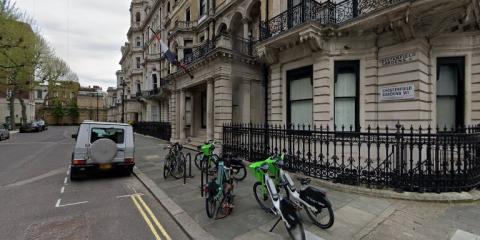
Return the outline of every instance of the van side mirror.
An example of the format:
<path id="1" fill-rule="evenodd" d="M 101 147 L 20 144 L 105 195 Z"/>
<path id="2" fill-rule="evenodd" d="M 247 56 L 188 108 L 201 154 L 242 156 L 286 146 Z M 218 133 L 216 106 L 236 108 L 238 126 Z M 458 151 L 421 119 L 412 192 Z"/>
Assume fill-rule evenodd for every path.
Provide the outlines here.
<path id="1" fill-rule="evenodd" d="M 76 134 L 72 134 L 71 137 L 75 139 L 76 139 L 78 135 Z"/>

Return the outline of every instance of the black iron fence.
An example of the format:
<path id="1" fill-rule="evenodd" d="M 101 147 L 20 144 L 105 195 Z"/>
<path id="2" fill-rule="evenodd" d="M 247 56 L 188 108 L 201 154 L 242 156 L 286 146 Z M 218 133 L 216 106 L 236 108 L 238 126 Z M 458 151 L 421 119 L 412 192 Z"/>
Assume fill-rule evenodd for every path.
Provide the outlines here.
<path id="1" fill-rule="evenodd" d="M 338 25 L 354 19 L 395 5 L 403 2 L 412 1 L 410 0 L 346 0 L 336 3 L 330 0 L 320 3 L 314 0 L 303 0 L 298 4 L 279 14 L 266 22 L 261 22 L 260 26 L 261 40 L 267 39 L 289 29 L 309 21 L 316 21 L 326 25 Z"/>
<path id="2" fill-rule="evenodd" d="M 223 151 L 243 157 L 250 161 L 262 160 L 273 154 L 284 153 L 286 157 L 286 165 L 290 170 L 303 172 L 307 176 L 353 185 L 364 185 L 371 188 L 392 188 L 399 191 L 434 192 L 445 192 L 470 190 L 480 186 L 480 126 L 472 126 L 454 129 L 424 128 L 405 127 L 398 125 L 394 128 L 368 128 L 355 131 L 345 128 L 335 130 L 327 127 L 284 126 L 270 125 L 236 124 L 228 124 L 223 126 Z"/>
<path id="3" fill-rule="evenodd" d="M 165 140 L 169 141 L 171 137 L 171 124 L 166 122 L 139 122 L 134 124 L 133 125 L 134 132 L 136 132 L 145 135 L 151 136 Z"/>

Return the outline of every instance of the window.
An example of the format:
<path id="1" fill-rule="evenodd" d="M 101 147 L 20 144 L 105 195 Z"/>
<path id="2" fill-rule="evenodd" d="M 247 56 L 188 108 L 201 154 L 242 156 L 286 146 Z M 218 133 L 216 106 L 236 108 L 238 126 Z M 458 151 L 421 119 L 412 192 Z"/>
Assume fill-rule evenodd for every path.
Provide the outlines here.
<path id="1" fill-rule="evenodd" d="M 139 61 L 141 61 L 140 58 L 141 57 L 136 57 L 136 68 L 139 69 L 141 65 L 141 62 Z"/>
<path id="2" fill-rule="evenodd" d="M 159 114 L 160 110 L 159 106 L 153 106 L 151 107 L 152 115 L 152 121 L 156 122 L 160 121 L 160 117 Z"/>
<path id="3" fill-rule="evenodd" d="M 465 65 L 463 57 L 457 57 L 453 58 L 438 58 L 437 63 L 437 83 L 436 81 L 437 98 L 436 109 L 437 125 L 441 128 L 445 127 L 450 128 L 463 125 L 464 123 L 464 85 Z"/>
<path id="4" fill-rule="evenodd" d="M 185 11 L 185 20 L 187 23 L 191 21 L 190 8 L 189 6 Z"/>
<path id="5" fill-rule="evenodd" d="M 171 12 L 170 11 L 170 2 L 167 2 L 167 13 Z"/>
<path id="6" fill-rule="evenodd" d="M 138 24 L 141 20 L 141 15 L 138 11 L 135 16 L 136 21 Z"/>
<path id="7" fill-rule="evenodd" d="M 137 83 L 137 93 L 140 93 L 141 91 L 141 87 L 140 83 Z"/>
<path id="8" fill-rule="evenodd" d="M 192 101 L 191 97 L 186 97 L 185 102 L 185 122 L 186 126 L 191 126 L 192 122 Z"/>
<path id="9" fill-rule="evenodd" d="M 37 90 L 37 99 L 43 99 L 43 90 Z"/>
<path id="10" fill-rule="evenodd" d="M 200 16 L 202 16 L 206 14 L 206 0 L 200 0 L 200 5 L 199 3 L 200 9 Z"/>
<path id="11" fill-rule="evenodd" d="M 157 74 L 153 73 L 155 74 L 152 74 L 152 79 L 153 89 L 156 90 L 158 86 L 157 83 L 158 83 Z"/>
<path id="12" fill-rule="evenodd" d="M 136 45 L 137 47 L 141 47 L 141 41 L 140 37 L 136 37 Z"/>
<path id="13" fill-rule="evenodd" d="M 302 68 L 288 71 L 287 74 L 287 86 L 288 90 L 287 95 L 288 102 L 287 119 L 288 123 L 306 125 L 312 125 L 313 121 L 313 98 L 312 77 L 313 73 L 312 70 L 312 66 Z"/>
<path id="14" fill-rule="evenodd" d="M 337 130 L 341 130 L 342 126 L 344 126 L 346 131 L 350 131 L 350 126 L 354 132 L 360 129 L 359 122 L 359 98 L 358 100 L 359 92 L 359 61 L 337 61 L 335 64 L 335 75 L 334 96 L 335 100 L 334 103 L 335 123 Z"/>
<path id="15" fill-rule="evenodd" d="M 93 128 L 91 131 L 90 142 L 93 143 L 97 140 L 100 139 L 104 138 L 109 139 L 113 141 L 117 144 L 122 144 L 124 141 L 124 131 L 123 129 L 109 128 Z"/>

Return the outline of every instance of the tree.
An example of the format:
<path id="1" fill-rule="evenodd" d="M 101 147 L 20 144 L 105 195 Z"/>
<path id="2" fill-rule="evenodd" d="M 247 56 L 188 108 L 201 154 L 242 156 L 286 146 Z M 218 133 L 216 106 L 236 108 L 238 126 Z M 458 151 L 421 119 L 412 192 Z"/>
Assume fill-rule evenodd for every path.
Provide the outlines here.
<path id="1" fill-rule="evenodd" d="M 10 123 L 13 128 L 15 125 L 15 115 L 14 111 L 15 101 L 18 98 L 21 104 L 24 106 L 23 98 L 28 95 L 34 84 L 33 74 L 35 65 L 33 61 L 35 54 L 35 35 L 29 25 L 21 22 L 3 17 L 3 14 L 0 14 L 0 88 L 10 93 L 9 99 L 10 105 Z M 26 111 L 22 106 L 22 119 L 24 124 L 26 121 Z"/>
<path id="2" fill-rule="evenodd" d="M 78 105 L 76 103 L 72 101 L 69 105 L 67 111 L 67 116 L 68 114 L 71 118 L 73 124 L 75 124 L 77 123 L 77 119 L 79 116 L 80 115 Z"/>
<path id="3" fill-rule="evenodd" d="M 57 124 L 60 124 L 61 120 L 62 120 L 65 113 L 62 103 L 58 101 L 56 101 L 53 109 L 52 113 L 55 119 Z"/>

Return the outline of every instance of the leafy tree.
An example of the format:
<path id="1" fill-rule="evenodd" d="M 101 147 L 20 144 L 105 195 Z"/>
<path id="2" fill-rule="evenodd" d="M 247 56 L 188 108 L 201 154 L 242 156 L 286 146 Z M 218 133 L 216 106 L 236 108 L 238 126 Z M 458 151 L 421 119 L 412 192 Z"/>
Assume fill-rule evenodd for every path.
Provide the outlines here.
<path id="1" fill-rule="evenodd" d="M 73 124 L 75 124 L 77 123 L 77 119 L 79 116 L 80 115 L 78 105 L 76 103 L 72 101 L 69 105 L 67 111 L 67 116 L 68 114 L 71 118 Z"/>
<path id="2" fill-rule="evenodd" d="M 62 119 L 65 114 L 65 111 L 61 102 L 57 101 L 56 100 L 52 113 L 55 119 L 57 124 L 59 124 L 60 123 Z"/>

